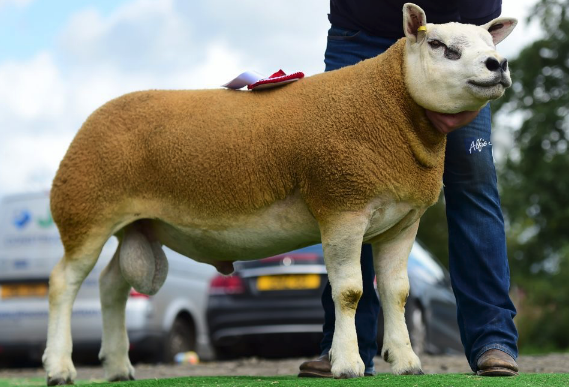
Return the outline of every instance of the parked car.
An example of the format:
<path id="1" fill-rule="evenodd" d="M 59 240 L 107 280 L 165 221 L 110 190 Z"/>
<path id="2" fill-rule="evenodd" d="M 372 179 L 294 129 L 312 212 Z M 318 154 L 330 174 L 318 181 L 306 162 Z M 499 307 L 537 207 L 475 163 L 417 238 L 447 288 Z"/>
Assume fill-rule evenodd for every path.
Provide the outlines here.
<path id="1" fill-rule="evenodd" d="M 0 204 L 0 361 L 20 361 L 27 358 L 37 362 L 41 359 L 47 336 L 48 302 L 47 298 L 49 273 L 63 255 L 63 247 L 49 211 L 49 194 L 45 192 L 7 197 Z M 165 248 L 169 263 L 169 274 L 162 288 L 155 296 L 149 297 L 132 290 L 126 306 L 126 325 L 130 342 L 130 355 L 133 360 L 158 361 L 171 361 L 176 353 L 194 350 L 203 358 L 211 358 L 212 354 L 205 316 L 209 282 L 216 272 L 212 266 L 198 263 Z M 73 355 L 80 360 L 95 360 L 101 343 L 102 327 L 98 285 L 98 276 L 110 260 L 117 246 L 116 238 L 111 238 L 105 246 L 95 267 L 83 284 L 74 304 L 72 321 L 73 345 Z"/>
<path id="2" fill-rule="evenodd" d="M 327 282 L 327 277 L 321 245 L 315 245 L 277 256 L 257 261 L 235 262 L 235 274 L 228 276 L 218 275 L 211 280 L 207 316 L 211 343 L 220 358 L 241 355 L 284 356 L 303 354 L 310 355 L 318 353 L 324 317 L 321 301 L 321 294 Z M 419 244 L 415 242 L 409 258 L 408 268 L 410 283 L 410 294 L 406 308 L 406 320 L 415 352 L 441 353 L 462 352 L 462 346 L 456 320 L 456 303 L 451 288 L 448 274 L 444 267 Z M 380 348 L 383 338 L 383 317 L 380 312 L 377 337 Z"/>

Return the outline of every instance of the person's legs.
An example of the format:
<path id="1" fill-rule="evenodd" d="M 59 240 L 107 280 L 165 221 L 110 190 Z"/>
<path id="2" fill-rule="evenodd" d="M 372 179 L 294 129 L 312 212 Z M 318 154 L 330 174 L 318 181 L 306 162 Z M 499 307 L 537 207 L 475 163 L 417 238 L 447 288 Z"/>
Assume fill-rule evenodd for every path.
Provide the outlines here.
<path id="1" fill-rule="evenodd" d="M 449 236 L 449 254 L 451 281 L 457 302 L 457 317 L 466 356 L 473 371 L 477 371 L 477 361 L 483 353 L 491 349 L 497 349 L 509 354 L 514 360 L 517 356 L 517 331 L 513 321 L 516 311 L 509 297 L 510 280 L 503 219 L 497 187 L 496 173 L 493 161 L 491 139 L 491 112 L 487 105 L 470 125 L 448 134 L 447 141 L 444 178 L 444 188 Z"/>

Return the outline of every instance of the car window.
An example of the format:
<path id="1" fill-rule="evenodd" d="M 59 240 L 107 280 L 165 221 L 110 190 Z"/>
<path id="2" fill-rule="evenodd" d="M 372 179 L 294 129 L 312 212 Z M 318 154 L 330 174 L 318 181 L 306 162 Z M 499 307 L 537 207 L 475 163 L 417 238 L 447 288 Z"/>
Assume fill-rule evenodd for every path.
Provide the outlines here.
<path id="1" fill-rule="evenodd" d="M 436 283 L 442 281 L 445 277 L 443 268 L 432 257 L 419 243 L 415 243 L 410 254 L 408 264 L 409 270 L 424 278 L 428 283 Z"/>
<path id="2" fill-rule="evenodd" d="M 323 254 L 322 246 L 321 244 L 317 244 L 315 245 L 309 246 L 296 250 L 294 250 L 294 252 L 301 253 L 315 253 L 321 255 Z"/>
<path id="3" fill-rule="evenodd" d="M 279 254 L 275 257 L 282 257 L 291 254 L 295 253 L 300 254 L 309 254 L 315 256 L 316 260 L 315 262 L 310 262 L 306 261 L 307 264 L 323 264 L 323 252 L 321 243 L 316 245 L 308 246 L 303 248 Z M 236 270 L 249 269 L 274 265 L 280 265 L 280 260 L 273 261 L 272 257 L 268 257 L 265 259 L 260 260 L 242 261 L 238 261 L 234 262 L 234 266 Z"/>

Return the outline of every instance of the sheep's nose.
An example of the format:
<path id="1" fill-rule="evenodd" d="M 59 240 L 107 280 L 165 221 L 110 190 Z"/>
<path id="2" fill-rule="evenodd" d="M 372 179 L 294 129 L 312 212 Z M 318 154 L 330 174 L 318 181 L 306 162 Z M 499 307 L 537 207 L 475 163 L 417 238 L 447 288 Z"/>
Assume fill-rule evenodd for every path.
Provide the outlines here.
<path id="1" fill-rule="evenodd" d="M 493 71 L 497 71 L 499 68 L 500 70 L 500 64 L 497 59 L 493 58 L 494 57 L 490 57 L 486 60 L 485 64 L 488 70 Z"/>
<path id="2" fill-rule="evenodd" d="M 507 71 L 508 65 L 508 63 L 506 59 L 502 60 L 502 62 L 499 62 L 496 58 L 490 57 L 485 61 L 485 64 L 488 70 L 493 71 L 499 71 L 497 70 Z"/>

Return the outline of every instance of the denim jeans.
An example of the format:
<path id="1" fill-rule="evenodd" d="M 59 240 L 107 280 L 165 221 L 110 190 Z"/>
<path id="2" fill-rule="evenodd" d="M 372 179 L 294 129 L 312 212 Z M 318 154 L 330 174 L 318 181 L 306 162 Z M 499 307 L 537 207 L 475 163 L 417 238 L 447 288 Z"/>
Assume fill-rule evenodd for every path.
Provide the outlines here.
<path id="1" fill-rule="evenodd" d="M 517 359 L 517 331 L 513 321 L 516 311 L 509 297 L 510 278 L 506 247 L 503 216 L 501 210 L 491 144 L 491 109 L 486 105 L 472 123 L 449 134 L 447 140 L 444 174 L 443 178 L 447 220 L 449 231 L 449 255 L 451 282 L 457 303 L 457 319 L 466 356 L 471 368 L 475 371 L 478 358 L 489 349 L 499 349 Z M 379 303 L 373 284 L 374 279 L 373 258 L 370 245 L 363 245 L 361 260 L 364 291 L 356 312 L 356 327 L 359 349 L 367 374 L 374 371 L 373 358 L 377 352 L 376 338 Z M 396 41 L 369 35 L 362 31 L 350 31 L 332 26 L 329 31 L 325 59 L 326 71 L 334 70 L 380 54 Z M 328 353 L 332 343 L 335 315 L 329 282 L 322 296 L 325 318 L 321 348 L 322 353 Z"/>

